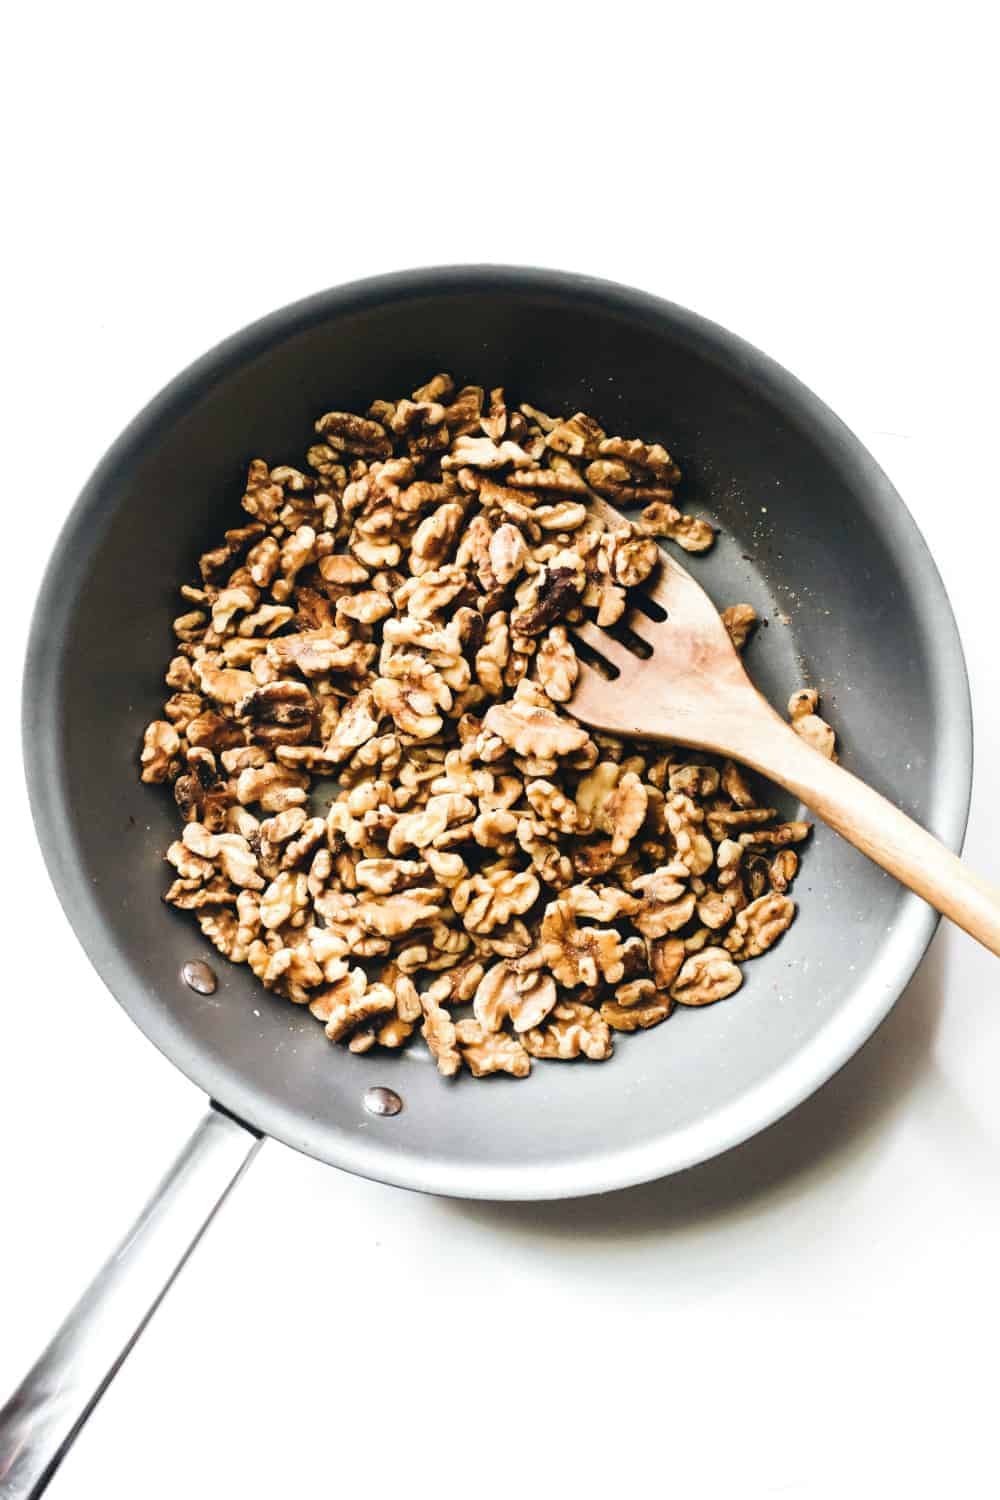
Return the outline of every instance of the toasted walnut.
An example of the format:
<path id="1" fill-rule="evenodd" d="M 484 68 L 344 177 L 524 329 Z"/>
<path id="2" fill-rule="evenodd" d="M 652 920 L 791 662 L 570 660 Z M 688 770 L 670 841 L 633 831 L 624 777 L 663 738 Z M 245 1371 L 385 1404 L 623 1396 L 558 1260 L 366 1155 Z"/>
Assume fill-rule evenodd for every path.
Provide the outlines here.
<path id="1" fill-rule="evenodd" d="M 538 880 L 533 871 L 511 869 L 502 864 L 488 867 L 457 885 L 452 892 L 452 904 L 469 932 L 488 934 L 509 921 L 512 916 L 523 914 L 533 905 L 538 896 L 540 888 Z"/>
<path id="2" fill-rule="evenodd" d="M 579 673 L 579 662 L 565 626 L 553 626 L 540 642 L 535 659 L 535 670 L 538 681 L 549 699 L 557 703 L 567 702 L 571 698 Z"/>
<path id="3" fill-rule="evenodd" d="M 308 902 L 308 888 L 305 874 L 287 871 L 279 874 L 263 893 L 260 902 L 260 921 L 265 928 L 274 929 L 303 916 Z"/>
<path id="4" fill-rule="evenodd" d="M 754 807 L 756 800 L 755 795 L 744 770 L 728 759 L 723 766 L 721 776 L 721 785 L 724 792 L 739 809 Z"/>
<path id="5" fill-rule="evenodd" d="M 753 901 L 736 915 L 732 928 L 724 941 L 725 948 L 737 958 L 746 959 L 758 956 L 771 947 L 790 925 L 795 915 L 796 907 L 791 898 L 773 891 Z"/>
<path id="6" fill-rule="evenodd" d="M 519 1040 L 504 1033 L 487 1033 L 476 1020 L 468 1019 L 459 1022 L 454 1029 L 460 1047 L 462 1057 L 475 1077 L 483 1077 L 498 1072 L 505 1072 L 519 1078 L 528 1076 L 531 1069 L 531 1058 Z"/>
<path id="7" fill-rule="evenodd" d="M 456 1026 L 448 1014 L 439 1003 L 431 999 L 428 992 L 420 996 L 424 1014 L 424 1020 L 421 1032 L 440 1074 L 446 1077 L 454 1076 L 461 1069 L 462 1057 L 456 1044 Z"/>
<path id="8" fill-rule="evenodd" d="M 495 585 L 504 588 L 514 580 L 522 570 L 528 554 L 528 549 L 521 531 L 514 524 L 504 523 L 497 528 L 489 542 L 489 563 Z"/>
<path id="9" fill-rule="evenodd" d="M 643 1003 L 626 1005 L 617 1000 L 604 1002 L 601 1006 L 600 1013 L 602 1018 L 612 1030 L 625 1032 L 633 1032 L 640 1029 L 647 1029 L 660 1023 L 669 1016 L 673 1007 L 671 999 L 662 997 Z"/>
<path id="10" fill-rule="evenodd" d="M 576 885 L 567 891 L 566 897 L 576 915 L 600 922 L 611 922 L 622 916 L 633 918 L 644 906 L 640 898 L 629 894 L 617 886 L 606 886 Z M 638 939 L 630 939 L 630 943 L 637 943 Z"/>
<path id="11" fill-rule="evenodd" d="M 710 841 L 700 830 L 706 814 L 685 794 L 675 794 L 665 802 L 665 815 L 668 828 L 674 840 L 678 860 L 685 865 L 692 875 L 701 876 L 711 865 L 713 856 Z"/>
<path id="12" fill-rule="evenodd" d="M 317 420 L 315 427 L 331 448 L 351 454 L 381 458 L 389 458 L 393 449 L 388 435 L 380 423 L 344 412 L 329 412 Z"/>
<path id="13" fill-rule="evenodd" d="M 204 859 L 217 863 L 224 876 L 235 886 L 262 889 L 266 883 L 257 873 L 257 860 L 247 840 L 238 834 L 212 833 L 201 823 L 189 822 L 185 827 L 182 841 L 185 848 Z"/>
<path id="14" fill-rule="evenodd" d="M 688 867 L 679 860 L 633 879 L 631 889 L 641 895 L 643 904 L 633 920 L 638 931 L 647 939 L 654 940 L 679 930 L 689 921 L 695 909 L 696 895 L 686 887 L 689 876 Z"/>
<path id="15" fill-rule="evenodd" d="M 305 774 L 269 761 L 262 767 L 249 767 L 239 773 L 236 785 L 237 800 L 244 806 L 258 803 L 265 812 L 275 813 L 305 802 L 308 778 Z"/>
<path id="16" fill-rule="evenodd" d="M 166 849 L 174 878 L 165 900 L 194 914 L 205 936 L 232 962 L 244 962 L 269 990 L 309 1009 L 354 1054 L 406 1045 L 418 1025 L 442 1074 L 529 1073 L 532 1058 L 608 1057 L 612 1033 L 657 1025 L 684 994 L 689 1005 L 721 996 L 741 960 L 765 949 L 795 912 L 786 895 L 809 824 L 777 821 L 737 765 L 588 732 L 567 713 L 580 669 L 569 628 L 591 615 L 611 626 L 661 559 L 656 536 L 698 552 L 713 542 L 713 527 L 677 506 L 678 468 L 662 445 L 611 435 L 584 412 L 566 418 L 509 403 L 503 388 L 462 387 L 442 373 L 408 394 L 320 417 L 304 469 L 252 461 L 242 502 L 250 518 L 200 558 L 196 578 L 184 584 L 163 714 L 146 731 L 139 772 L 145 781 L 171 782 L 184 833 Z M 593 490 L 642 509 L 638 521 L 609 524 L 592 509 Z M 822 736 L 815 695 L 804 691 L 789 708 L 801 733 Z M 754 622 L 750 606 L 733 606 L 722 618 L 739 645 Z M 454 1024 L 444 1006 L 471 1003 L 475 1017 Z M 323 812 L 310 816 L 309 794 L 323 799 Z"/>
<path id="17" fill-rule="evenodd" d="M 580 604 L 589 602 L 583 587 L 584 577 L 575 559 L 560 553 L 529 579 L 526 586 L 517 590 L 519 607 L 512 619 L 512 625 L 518 634 L 529 637 L 541 634 L 556 621 L 566 616 Z M 599 617 L 598 623 L 613 623 Z M 622 611 L 624 608 L 624 594 L 622 594 Z"/>
<path id="18" fill-rule="evenodd" d="M 792 849 L 787 848 L 779 851 L 771 863 L 769 869 L 769 875 L 772 889 L 780 893 L 785 893 L 798 871 L 798 857 Z"/>
<path id="19" fill-rule="evenodd" d="M 473 1004 L 475 1016 L 485 1032 L 499 1032 L 504 1021 L 510 1019 L 516 1032 L 523 1032 L 539 1025 L 556 1004 L 556 987 L 552 976 L 541 968 L 541 953 L 535 953 L 496 964 L 484 974 L 476 991 Z"/>
<path id="20" fill-rule="evenodd" d="M 647 948 L 650 972 L 655 988 L 660 991 L 668 990 L 676 978 L 685 959 L 685 949 L 683 940 L 673 937 L 647 941 Z"/>
<path id="21" fill-rule="evenodd" d="M 671 996 L 678 1003 L 688 1006 L 698 1006 L 717 1002 L 733 994 L 742 985 L 742 973 L 725 949 L 707 946 L 685 960 L 671 988 Z"/>
<path id="22" fill-rule="evenodd" d="M 546 439 L 547 445 L 558 453 L 577 458 L 592 458 L 599 452 L 599 445 L 606 435 L 597 422 L 582 412 L 578 412 L 572 418 L 558 423 L 548 431 Z"/>
<path id="23" fill-rule="evenodd" d="M 792 727 L 796 733 L 827 759 L 837 761 L 835 732 L 816 712 L 820 698 L 814 689 L 801 689 L 788 700 L 788 711 Z"/>
<path id="24" fill-rule="evenodd" d="M 464 514 L 464 506 L 454 503 L 442 504 L 419 524 L 412 540 L 409 562 L 411 573 L 416 576 L 425 574 L 438 567 L 446 560 L 454 545 Z"/>
<path id="25" fill-rule="evenodd" d="M 568 988 L 596 985 L 602 979 L 608 983 L 615 983 L 623 977 L 622 947 L 617 931 L 577 926 L 576 915 L 570 902 L 560 898 L 546 906 L 541 926 L 542 956 L 558 983 Z"/>
<path id="26" fill-rule="evenodd" d="M 404 815 L 396 819 L 388 836 L 388 850 L 390 855 L 400 855 L 408 846 L 424 850 L 452 825 L 472 818 L 476 806 L 469 798 L 453 793 L 431 797 L 422 811 Z"/>
<path id="27" fill-rule="evenodd" d="M 416 883 L 426 876 L 428 867 L 425 861 L 413 861 L 384 858 L 373 858 L 359 861 L 353 870 L 358 884 L 376 895 L 387 895 Z"/>
<path id="28" fill-rule="evenodd" d="M 460 469 L 465 467 L 478 470 L 495 470 L 512 463 L 515 467 L 532 465 L 533 458 L 517 444 L 507 439 L 497 444 L 488 436 L 479 437 L 459 435 L 450 452 L 442 461 L 442 470 Z"/>
<path id="29" fill-rule="evenodd" d="M 750 604 L 736 604 L 722 611 L 721 618 L 733 644 L 738 651 L 743 649 L 757 621 L 757 614 Z"/>
<path id="30" fill-rule="evenodd" d="M 155 721 L 146 728 L 141 759 L 142 768 L 141 779 L 147 783 L 161 783 L 176 775 L 179 768 L 180 735 L 174 725 L 166 721 Z"/>
<path id="31" fill-rule="evenodd" d="M 685 550 L 694 553 L 704 552 L 714 544 L 715 532 L 711 525 L 703 519 L 681 513 L 673 504 L 663 499 L 656 499 L 644 507 L 636 524 L 641 533 L 650 537 L 664 537 L 674 541 Z"/>
<path id="32" fill-rule="evenodd" d="M 571 833 L 582 826 L 586 831 L 586 824 L 581 822 L 581 815 L 575 803 L 558 789 L 553 782 L 544 779 L 536 779 L 525 785 L 525 797 L 546 828 L 561 833 Z"/>
<path id="33" fill-rule="evenodd" d="M 601 456 L 619 461 L 633 470 L 637 470 L 665 483 L 674 485 L 680 478 L 680 471 L 664 447 L 659 444 L 647 444 L 638 439 L 627 440 L 619 436 L 601 439 L 597 449 Z"/>
<path id="34" fill-rule="evenodd" d="M 390 1015 L 395 1007 L 395 995 L 385 984 L 375 984 L 367 987 L 360 995 L 352 996 L 348 1001 L 332 1006 L 326 1026 L 327 1037 L 333 1041 L 338 1041 L 356 1029 L 369 1023 L 374 1019 Z"/>
<path id="35" fill-rule="evenodd" d="M 398 938 L 440 916 L 442 909 L 435 899 L 439 893 L 436 888 L 422 888 L 369 899 L 358 903 L 356 916 L 366 931 L 388 938 Z"/>
<path id="36" fill-rule="evenodd" d="M 588 484 L 600 494 L 622 506 L 646 505 L 657 501 L 669 503 L 674 499 L 674 492 L 671 486 L 645 476 L 643 482 L 638 482 L 628 464 L 609 458 L 600 458 L 588 464 L 585 473 Z"/>
<path id="37" fill-rule="evenodd" d="M 613 1045 L 607 1021 L 593 1007 L 580 1003 L 564 1002 L 554 1006 L 547 1026 L 527 1030 L 520 1039 L 526 1051 L 538 1058 L 572 1059 L 582 1055 L 591 1060 L 605 1060 L 613 1054 Z"/>
<path id="38" fill-rule="evenodd" d="M 566 756 L 584 748 L 589 738 L 587 731 L 572 721 L 559 718 L 553 711 L 522 701 L 515 700 L 509 704 L 495 705 L 488 711 L 484 721 L 484 728 L 487 734 L 495 735 L 506 745 L 520 755 L 545 758 Z"/>

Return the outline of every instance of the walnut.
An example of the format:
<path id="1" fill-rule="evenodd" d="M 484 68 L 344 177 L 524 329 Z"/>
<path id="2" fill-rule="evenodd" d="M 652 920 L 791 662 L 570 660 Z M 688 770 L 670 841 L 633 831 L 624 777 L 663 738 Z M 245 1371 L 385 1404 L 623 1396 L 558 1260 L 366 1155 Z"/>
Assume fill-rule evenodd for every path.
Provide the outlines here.
<path id="1" fill-rule="evenodd" d="M 498 1072 L 506 1072 L 518 1078 L 529 1076 L 532 1060 L 518 1039 L 503 1033 L 487 1033 L 477 1020 L 468 1019 L 459 1022 L 454 1029 L 461 1051 L 462 1057 L 475 1077 L 483 1077 Z"/>
<path id="2" fill-rule="evenodd" d="M 722 611 L 721 618 L 733 644 L 738 651 L 743 649 L 757 621 L 757 614 L 750 604 L 736 604 Z"/>
<path id="3" fill-rule="evenodd" d="M 443 910 L 436 900 L 440 890 L 432 887 L 414 889 L 369 899 L 358 904 L 356 914 L 365 930 L 383 937 L 397 938 L 439 917 Z"/>
<path id="4" fill-rule="evenodd" d="M 801 689 L 788 700 L 788 711 L 792 727 L 804 740 L 828 759 L 836 761 L 836 736 L 831 727 L 816 713 L 820 698 L 814 689 Z"/>
<path id="5" fill-rule="evenodd" d="M 776 855 L 769 868 L 769 876 L 772 889 L 781 894 L 785 893 L 797 873 L 798 867 L 798 857 L 792 849 L 785 848 Z"/>
<path id="6" fill-rule="evenodd" d="M 685 550 L 694 553 L 706 551 L 714 544 L 715 532 L 711 525 L 703 519 L 684 514 L 667 500 L 659 499 L 651 502 L 644 507 L 636 523 L 638 530 L 644 535 L 651 537 L 664 537 L 674 541 Z"/>
<path id="7" fill-rule="evenodd" d="M 236 562 L 246 551 L 249 546 L 264 535 L 265 529 L 263 524 L 255 523 L 250 525 L 226 531 L 223 544 L 201 556 L 198 565 L 203 580 L 207 583 L 217 582 L 225 573 L 232 563 Z"/>
<path id="8" fill-rule="evenodd" d="M 308 900 L 308 889 L 306 876 L 300 872 L 285 871 L 279 874 L 264 891 L 260 900 L 260 921 L 265 928 L 275 929 L 304 915 Z"/>
<path id="9" fill-rule="evenodd" d="M 566 561 L 564 554 L 558 554 L 529 582 L 529 591 L 522 601 L 520 588 L 518 589 L 519 609 L 512 617 L 512 625 L 521 636 L 534 636 L 542 633 L 581 602 L 589 602 L 583 590 L 583 578 L 579 567 L 573 562 Z M 602 620 L 599 615 L 597 623 L 614 623 Z M 622 611 L 624 608 L 624 594 L 622 594 Z"/>
<path id="10" fill-rule="evenodd" d="M 675 937 L 667 937 L 646 941 L 650 972 L 655 989 L 667 992 L 677 976 L 684 961 L 686 953 L 683 941 Z"/>
<path id="11" fill-rule="evenodd" d="M 265 812 L 280 812 L 291 806 L 305 803 L 308 777 L 303 773 L 273 762 L 269 762 L 261 767 L 249 767 L 239 773 L 236 785 L 236 796 L 240 804 L 246 806 L 258 803 Z"/>
<path id="12" fill-rule="evenodd" d="M 333 1041 L 338 1041 L 351 1032 L 375 1019 L 390 1015 L 395 1008 L 395 997 L 392 990 L 383 984 L 375 984 L 367 987 L 360 995 L 354 994 L 348 999 L 333 1006 L 326 1024 L 326 1036 Z"/>
<path id="13" fill-rule="evenodd" d="M 499 526 L 490 539 L 488 546 L 489 564 L 494 585 L 503 588 L 512 582 L 521 572 L 528 554 L 528 549 L 521 531 L 514 525 L 508 522 Z"/>
<path id="14" fill-rule="evenodd" d="M 141 781 L 148 783 L 161 783 L 175 776 L 179 768 L 180 735 L 174 725 L 164 720 L 151 722 L 145 731 L 141 762 L 142 766 Z"/>
<path id="15" fill-rule="evenodd" d="M 631 918 L 643 909 L 643 903 L 641 899 L 628 893 L 617 886 L 604 886 L 596 887 L 589 885 L 573 885 L 566 893 L 566 898 L 570 903 L 575 914 L 599 922 L 611 922 L 623 916 Z M 630 943 L 637 943 L 638 939 L 630 939 Z"/>
<path id="16" fill-rule="evenodd" d="M 336 616 L 338 624 L 342 624 L 345 619 L 367 625 L 375 624 L 392 614 L 393 608 L 391 600 L 373 588 L 351 595 L 344 595 L 337 601 Z"/>
<path id="17" fill-rule="evenodd" d="M 647 444 L 638 439 L 625 440 L 619 436 L 601 440 L 598 450 L 601 456 L 620 461 L 633 470 L 638 470 L 668 484 L 675 484 L 680 478 L 680 471 L 661 444 Z"/>
<path id="18" fill-rule="evenodd" d="M 676 1002 L 688 1006 L 698 1006 L 717 1002 L 733 994 L 742 985 L 742 972 L 723 948 L 706 946 L 686 959 L 669 991 Z"/>
<path id="19" fill-rule="evenodd" d="M 454 382 L 449 373 L 440 373 L 433 376 L 430 381 L 412 392 L 412 399 L 416 402 L 448 402 L 454 394 Z"/>
<path id="20" fill-rule="evenodd" d="M 248 721 L 252 738 L 260 744 L 295 743 L 311 736 L 317 704 L 314 696 L 305 684 L 294 680 L 279 680 L 256 687 L 246 694 L 235 707 L 237 717 Z"/>
<path id="21" fill-rule="evenodd" d="M 517 444 L 507 439 L 497 444 L 488 436 L 475 437 L 461 434 L 456 440 L 449 455 L 442 460 L 442 470 L 452 470 L 467 467 L 478 470 L 495 470 L 511 464 L 517 467 L 532 466 L 533 458 Z"/>
<path id="22" fill-rule="evenodd" d="M 354 870 L 358 884 L 376 895 L 387 895 L 416 883 L 427 875 L 428 865 L 424 860 L 413 861 L 384 858 L 372 858 L 359 861 Z"/>
<path id="23" fill-rule="evenodd" d="M 631 890 L 641 894 L 643 901 L 642 909 L 633 918 L 635 927 L 647 939 L 654 940 L 679 930 L 689 921 L 695 909 L 696 895 L 687 888 L 689 874 L 687 866 L 679 860 L 638 877 L 632 881 Z"/>
<path id="24" fill-rule="evenodd" d="M 648 1029 L 668 1018 L 673 1007 L 670 999 L 662 997 L 647 1003 L 627 1006 L 617 1001 L 606 1001 L 601 1005 L 600 1012 L 602 1018 L 613 1031 L 632 1032 L 641 1029 Z"/>
<path id="25" fill-rule="evenodd" d="M 388 435 L 380 423 L 344 412 L 329 412 L 319 418 L 315 424 L 316 429 L 324 438 L 328 446 L 336 450 L 367 457 L 388 458 L 392 452 L 392 445 Z"/>
<path id="26" fill-rule="evenodd" d="M 625 771 L 623 766 L 614 762 L 601 761 L 578 783 L 575 805 L 588 826 L 611 835 L 611 851 L 614 856 L 623 854 L 644 823 L 648 805 L 648 790 L 634 771 Z"/>
<path id="27" fill-rule="evenodd" d="M 461 1069 L 462 1057 L 456 1045 L 456 1026 L 446 1011 L 426 992 L 421 996 L 424 1018 L 421 1033 L 441 1075 L 447 1077 L 453 1076 Z"/>
<path id="28" fill-rule="evenodd" d="M 720 784 L 720 772 L 714 767 L 706 765 L 685 763 L 670 768 L 668 778 L 669 790 L 673 793 L 683 793 L 690 798 L 705 798 L 711 796 L 718 791 Z"/>
<path id="29" fill-rule="evenodd" d="M 526 1031 L 521 1038 L 524 1049 L 536 1058 L 572 1059 L 582 1055 L 591 1060 L 605 1060 L 613 1054 L 613 1045 L 608 1024 L 598 1011 L 588 1005 L 564 1001 L 553 1009 L 547 1025 Z"/>
<path id="30" fill-rule="evenodd" d="M 233 708 L 250 692 L 257 687 L 256 681 L 250 672 L 232 668 L 219 668 L 207 656 L 194 663 L 194 676 L 202 693 L 216 702 Z"/>
<path id="31" fill-rule="evenodd" d="M 565 626 L 557 625 L 550 629 L 540 642 L 535 660 L 535 670 L 538 681 L 549 699 L 557 703 L 566 702 L 570 699 L 579 674 L 579 662 Z"/>
<path id="32" fill-rule="evenodd" d="M 617 931 L 577 926 L 576 915 L 570 902 L 560 898 L 546 906 L 541 926 L 542 954 L 558 983 L 568 988 L 595 985 L 602 979 L 608 983 L 615 983 L 623 977 L 622 947 Z"/>
<path id="33" fill-rule="evenodd" d="M 673 837 L 678 860 L 695 876 L 703 875 L 712 863 L 712 846 L 700 829 L 705 820 L 705 813 L 685 794 L 675 794 L 666 801 L 664 810 L 668 829 Z"/>
<path id="34" fill-rule="evenodd" d="M 435 570 L 430 570 L 418 578 L 410 578 L 394 595 L 394 603 L 401 608 L 405 606 L 407 612 L 418 619 L 430 619 L 441 613 L 459 597 L 469 586 L 468 575 L 464 569 L 450 564 Z"/>
<path id="35" fill-rule="evenodd" d="M 758 956 L 771 947 L 790 925 L 795 915 L 796 905 L 790 898 L 777 892 L 771 892 L 753 901 L 736 915 L 732 928 L 724 941 L 725 949 L 737 958 L 746 959 Z"/>
<path id="36" fill-rule="evenodd" d="M 583 748 L 589 740 L 588 732 L 573 721 L 559 718 L 553 711 L 516 699 L 508 704 L 496 704 L 487 712 L 484 722 L 485 732 L 496 736 L 506 745 L 520 755 L 545 758 L 567 756 Z"/>
<path id="37" fill-rule="evenodd" d="M 597 422 L 582 412 L 578 412 L 572 418 L 557 423 L 546 435 L 547 446 L 557 452 L 575 458 L 591 458 L 597 455 L 601 441 L 605 439 L 605 434 Z"/>
<path id="38" fill-rule="evenodd" d="M 756 799 L 747 777 L 747 773 L 733 762 L 728 760 L 723 765 L 721 776 L 722 790 L 738 808 L 749 808 L 755 805 Z"/>
<path id="39" fill-rule="evenodd" d="M 812 825 L 803 821 L 792 821 L 777 826 L 772 829 L 757 827 L 750 831 L 740 833 L 739 842 L 743 848 L 759 852 L 769 847 L 780 848 L 789 844 L 803 841 L 811 830 Z"/>
<path id="40" fill-rule="evenodd" d="M 237 834 L 212 833 L 200 822 L 188 822 L 184 829 L 182 841 L 184 847 L 195 854 L 218 865 L 224 876 L 234 885 L 258 890 L 263 889 L 265 882 L 257 872 L 257 860 L 246 839 Z"/>
<path id="41" fill-rule="evenodd" d="M 541 953 L 536 953 L 497 963 L 485 973 L 476 990 L 473 1003 L 475 1017 L 485 1032 L 499 1032 L 504 1021 L 510 1019 L 516 1032 L 523 1032 L 539 1025 L 556 1004 L 556 987 L 552 976 L 541 969 Z"/>
<path id="42" fill-rule="evenodd" d="M 524 914 L 535 903 L 541 887 L 533 871 L 512 869 L 503 864 L 488 867 L 458 884 L 452 892 L 452 904 L 468 932 L 488 934 L 509 921 L 512 916 Z"/>
<path id="43" fill-rule="evenodd" d="M 509 473 L 506 482 L 512 489 L 526 491 L 535 501 L 543 496 L 589 497 L 590 491 L 579 472 L 568 462 L 559 467 L 522 469 Z M 534 511 L 535 515 L 540 517 L 540 512 Z"/>
<path id="44" fill-rule="evenodd" d="M 670 503 L 674 498 L 673 488 L 656 480 L 638 483 L 634 474 L 627 464 L 608 458 L 599 458 L 588 464 L 585 473 L 586 481 L 593 489 L 619 506 L 625 507 L 659 502 Z"/>
<path id="45" fill-rule="evenodd" d="M 426 574 L 438 567 L 446 560 L 454 544 L 463 520 L 464 506 L 454 503 L 442 504 L 419 524 L 412 540 L 409 561 L 410 571 L 415 576 Z"/>
<path id="46" fill-rule="evenodd" d="M 388 849 L 390 855 L 397 856 L 410 846 L 423 850 L 455 823 L 466 821 L 475 814 L 475 805 L 469 798 L 452 793 L 431 797 L 421 811 L 399 817 L 395 822 L 389 834 Z"/>

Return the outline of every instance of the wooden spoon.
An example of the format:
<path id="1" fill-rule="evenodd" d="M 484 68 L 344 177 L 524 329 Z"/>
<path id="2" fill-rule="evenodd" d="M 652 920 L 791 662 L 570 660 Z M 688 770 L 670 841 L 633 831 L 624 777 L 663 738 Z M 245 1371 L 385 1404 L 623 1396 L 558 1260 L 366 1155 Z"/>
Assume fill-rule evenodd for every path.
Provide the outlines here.
<path id="1" fill-rule="evenodd" d="M 572 626 L 573 633 L 616 668 L 619 675 L 611 681 L 581 659 L 579 680 L 569 708 L 586 725 L 626 737 L 667 740 L 724 755 L 749 766 L 786 788 L 839 834 L 1000 957 L 1000 891 L 965 867 L 955 854 L 867 784 L 814 749 L 780 717 L 751 682 L 712 601 L 695 579 L 661 549 L 662 567 L 643 591 L 666 611 L 667 618 L 657 623 L 634 608 L 620 622 L 653 649 L 645 660 L 590 621 Z M 594 500 L 591 508 L 613 527 L 628 525 L 627 519 L 603 501 Z"/>

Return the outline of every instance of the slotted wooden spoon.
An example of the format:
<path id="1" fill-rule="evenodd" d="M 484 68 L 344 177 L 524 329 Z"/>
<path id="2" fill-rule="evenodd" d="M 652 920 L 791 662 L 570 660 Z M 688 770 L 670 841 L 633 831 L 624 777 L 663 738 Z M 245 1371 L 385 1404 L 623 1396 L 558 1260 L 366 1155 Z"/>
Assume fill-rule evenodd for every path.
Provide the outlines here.
<path id="1" fill-rule="evenodd" d="M 656 622 L 633 607 L 619 623 L 646 642 L 653 653 L 644 659 L 591 621 L 573 626 L 573 632 L 619 672 L 611 681 L 582 659 L 571 712 L 589 726 L 623 736 L 667 740 L 733 758 L 782 785 L 839 834 L 1000 957 L 1000 890 L 971 872 L 949 849 L 860 779 L 823 756 L 790 728 L 753 685 L 712 601 L 695 579 L 661 548 L 662 565 L 643 591 L 665 610 L 667 618 Z M 595 500 L 591 508 L 611 525 L 622 526 L 628 520 L 606 502 Z"/>

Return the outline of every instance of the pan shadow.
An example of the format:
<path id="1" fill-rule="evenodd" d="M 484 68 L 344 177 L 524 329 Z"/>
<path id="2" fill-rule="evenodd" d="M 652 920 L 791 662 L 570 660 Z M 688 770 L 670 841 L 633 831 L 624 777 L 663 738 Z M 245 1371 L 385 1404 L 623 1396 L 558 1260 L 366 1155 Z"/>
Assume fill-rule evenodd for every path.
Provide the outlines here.
<path id="1" fill-rule="evenodd" d="M 447 1208 L 469 1220 L 514 1235 L 618 1241 L 673 1234 L 763 1210 L 842 1169 L 846 1162 L 865 1152 L 918 1084 L 933 1072 L 933 1044 L 942 1009 L 949 933 L 939 932 L 913 980 L 879 1030 L 834 1078 L 790 1114 L 749 1141 L 704 1164 L 656 1182 L 603 1195 L 549 1202 L 504 1202 L 448 1199 Z"/>

